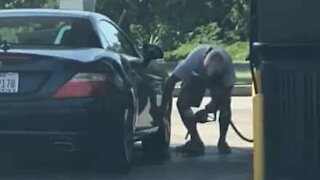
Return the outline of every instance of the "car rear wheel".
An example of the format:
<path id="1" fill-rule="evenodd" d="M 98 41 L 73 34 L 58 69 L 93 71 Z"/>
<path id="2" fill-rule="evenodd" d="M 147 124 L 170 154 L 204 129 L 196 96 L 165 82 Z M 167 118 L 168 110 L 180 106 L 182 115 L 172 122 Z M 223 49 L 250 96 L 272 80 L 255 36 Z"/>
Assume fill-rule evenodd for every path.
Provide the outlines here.
<path id="1" fill-rule="evenodd" d="M 114 119 L 113 124 L 110 124 L 112 133 L 110 133 L 109 142 L 102 146 L 99 156 L 97 158 L 98 166 L 98 170 L 103 172 L 107 171 L 118 172 L 128 172 L 131 166 L 132 162 L 133 146 L 134 146 L 133 135 L 133 124 L 132 120 L 133 116 L 133 110 L 130 106 L 130 108 L 125 109 L 116 113 L 116 117 L 119 117 Z"/>
<path id="2" fill-rule="evenodd" d="M 159 158 L 163 157 L 168 150 L 170 145 L 171 135 L 171 103 L 167 103 L 169 104 L 166 107 L 166 113 L 163 119 L 163 122 L 159 129 L 156 133 L 149 136 L 146 139 L 142 140 L 143 149 L 146 156 L 149 157 Z"/>

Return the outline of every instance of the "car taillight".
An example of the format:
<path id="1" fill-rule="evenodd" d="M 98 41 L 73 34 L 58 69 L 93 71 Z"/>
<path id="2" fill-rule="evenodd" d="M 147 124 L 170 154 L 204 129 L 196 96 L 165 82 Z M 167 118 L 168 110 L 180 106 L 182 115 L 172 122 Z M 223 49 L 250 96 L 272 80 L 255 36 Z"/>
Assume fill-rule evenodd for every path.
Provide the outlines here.
<path id="1" fill-rule="evenodd" d="M 59 89 L 53 96 L 53 98 L 59 99 L 60 98 L 69 98 L 82 97 L 97 96 L 101 95 L 105 93 L 107 89 L 107 75 L 105 74 L 93 73 L 78 73 L 70 80 Z"/>

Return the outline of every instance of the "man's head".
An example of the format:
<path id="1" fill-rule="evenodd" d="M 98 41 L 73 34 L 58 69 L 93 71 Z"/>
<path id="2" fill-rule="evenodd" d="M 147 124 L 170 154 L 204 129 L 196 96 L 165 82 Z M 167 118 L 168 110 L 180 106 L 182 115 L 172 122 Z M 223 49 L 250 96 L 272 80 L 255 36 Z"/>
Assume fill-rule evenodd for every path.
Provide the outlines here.
<path id="1" fill-rule="evenodd" d="M 215 77 L 219 75 L 221 75 L 225 68 L 226 62 L 222 53 L 220 50 L 215 50 L 213 49 L 208 52 L 204 60 L 204 67 L 206 71 L 207 76 L 210 77 Z"/>

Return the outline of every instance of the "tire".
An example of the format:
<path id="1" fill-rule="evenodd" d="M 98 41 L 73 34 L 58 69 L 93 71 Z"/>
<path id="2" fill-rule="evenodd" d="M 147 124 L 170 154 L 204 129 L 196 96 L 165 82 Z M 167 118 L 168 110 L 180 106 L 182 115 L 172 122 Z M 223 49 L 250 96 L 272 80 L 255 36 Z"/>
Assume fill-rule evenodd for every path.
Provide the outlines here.
<path id="1" fill-rule="evenodd" d="M 131 167 L 132 161 L 134 143 L 133 136 L 133 108 L 132 107 L 128 108 L 122 108 L 124 109 L 113 113 L 116 117 L 111 125 L 110 129 L 111 133 L 109 133 L 109 140 L 98 149 L 100 149 L 99 154 L 96 159 L 97 170 L 101 172 L 108 172 L 125 173 L 129 171 Z"/>
<path id="2" fill-rule="evenodd" d="M 144 153 L 147 157 L 154 158 L 163 158 L 169 148 L 171 139 L 171 107 L 172 107 L 171 103 L 168 103 L 166 110 L 166 114 L 163 120 L 163 125 L 159 127 L 159 129 L 156 133 L 152 134 L 144 139 L 142 141 L 143 149 Z"/>

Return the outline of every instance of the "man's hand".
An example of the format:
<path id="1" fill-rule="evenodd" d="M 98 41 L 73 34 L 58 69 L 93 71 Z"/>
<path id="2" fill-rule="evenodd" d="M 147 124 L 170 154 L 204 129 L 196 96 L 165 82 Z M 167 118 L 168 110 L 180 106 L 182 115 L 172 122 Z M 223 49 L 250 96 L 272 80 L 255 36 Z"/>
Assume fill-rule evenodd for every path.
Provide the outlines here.
<path id="1" fill-rule="evenodd" d="M 155 117 L 163 117 L 165 114 L 165 109 L 164 109 L 161 107 L 155 106 L 157 107 L 150 108 L 150 114 Z"/>
<path id="2" fill-rule="evenodd" d="M 163 125 L 163 119 L 166 113 L 166 110 L 160 107 L 156 106 L 149 109 L 151 110 L 149 111 L 151 115 L 155 121 L 156 125 L 161 126 Z"/>
<path id="3" fill-rule="evenodd" d="M 204 123 L 208 122 L 208 114 L 206 110 L 200 110 L 198 111 L 197 111 L 195 115 L 196 121 L 200 123 Z"/>
<path id="4" fill-rule="evenodd" d="M 209 104 L 208 103 L 205 107 L 205 109 L 207 113 L 214 113 L 215 114 L 219 109 L 217 103 L 215 103 L 213 99 L 212 99 Z"/>
<path id="5" fill-rule="evenodd" d="M 213 113 L 213 116 L 209 116 L 210 111 L 209 113 L 208 111 L 204 109 L 205 110 L 200 110 L 196 112 L 195 117 L 197 122 L 200 123 L 204 123 L 216 121 L 216 113 Z"/>

